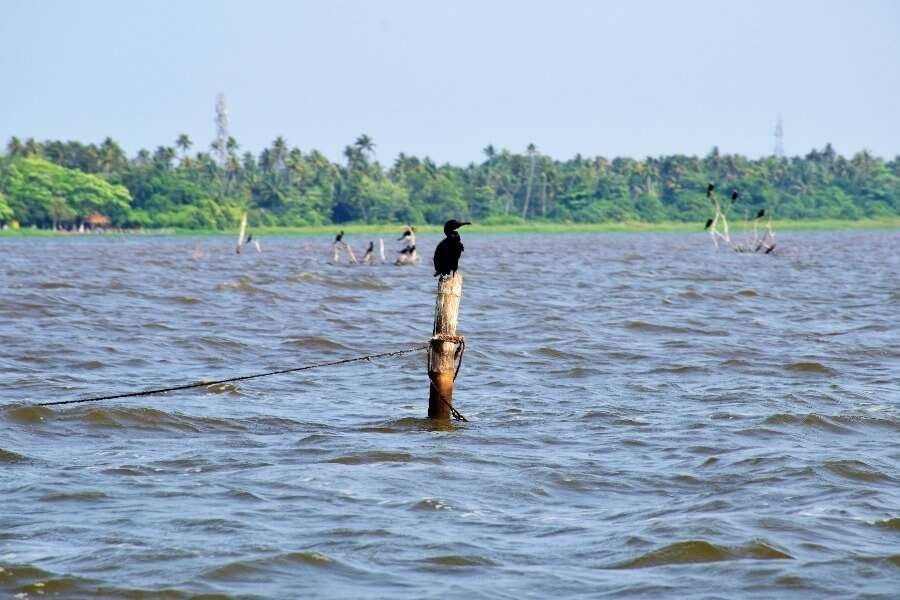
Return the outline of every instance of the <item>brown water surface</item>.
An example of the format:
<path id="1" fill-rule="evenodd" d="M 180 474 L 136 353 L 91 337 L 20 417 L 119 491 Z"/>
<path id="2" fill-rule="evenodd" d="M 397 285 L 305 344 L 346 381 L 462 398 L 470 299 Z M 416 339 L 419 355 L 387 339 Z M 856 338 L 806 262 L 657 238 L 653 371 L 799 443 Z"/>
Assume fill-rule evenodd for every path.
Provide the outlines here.
<path id="1" fill-rule="evenodd" d="M 836 597 L 897 598 L 900 571 L 900 233 L 874 232 L 782 233 L 775 257 L 715 252 L 700 234 L 467 235 L 460 331 L 469 340 L 455 401 L 471 422 L 443 428 L 424 419 L 428 387 L 422 354 L 161 395 L 65 407 L 37 408 L 34 403 L 239 375 L 415 346 L 431 334 L 434 283 L 429 267 L 329 265 L 329 238 L 262 238 L 263 253 L 235 255 L 230 237 L 100 237 L 0 240 L 0 594 L 73 598 L 308 597 L 356 598 L 607 597 L 751 598 Z M 424 236 L 419 245 L 429 254 L 438 238 Z"/>

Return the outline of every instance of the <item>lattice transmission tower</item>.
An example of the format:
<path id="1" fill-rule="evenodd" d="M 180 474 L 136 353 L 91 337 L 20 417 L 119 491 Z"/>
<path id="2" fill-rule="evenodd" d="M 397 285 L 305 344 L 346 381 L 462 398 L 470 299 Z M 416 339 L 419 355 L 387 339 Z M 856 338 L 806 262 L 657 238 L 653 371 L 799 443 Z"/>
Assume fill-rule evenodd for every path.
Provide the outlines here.
<path id="1" fill-rule="evenodd" d="M 785 154 L 784 150 L 783 135 L 783 124 L 781 116 L 779 115 L 776 122 L 775 133 L 775 140 L 774 155 L 779 158 L 783 158 Z"/>
<path id="2" fill-rule="evenodd" d="M 229 137 L 228 128 L 228 112 L 225 97 L 223 93 L 218 93 L 216 99 L 215 111 L 216 115 L 215 121 L 216 127 L 216 137 L 212 145 L 213 150 L 216 158 L 220 164 L 224 164 L 228 158 L 227 145 L 227 141 Z"/>

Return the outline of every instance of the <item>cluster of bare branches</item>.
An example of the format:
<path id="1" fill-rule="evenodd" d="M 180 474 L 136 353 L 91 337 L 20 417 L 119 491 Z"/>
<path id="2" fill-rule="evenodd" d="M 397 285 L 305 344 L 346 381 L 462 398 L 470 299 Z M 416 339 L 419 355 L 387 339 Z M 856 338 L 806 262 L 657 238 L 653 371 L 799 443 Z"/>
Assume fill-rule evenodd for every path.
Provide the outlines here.
<path id="1" fill-rule="evenodd" d="M 758 210 L 756 214 L 752 219 L 748 218 L 752 223 L 752 238 L 748 237 L 742 241 L 736 241 L 731 238 L 728 222 L 719 200 L 713 183 L 709 183 L 707 187 L 707 197 L 710 201 L 714 210 L 714 216 L 707 220 L 705 227 L 709 232 L 716 248 L 718 248 L 720 242 L 738 253 L 763 251 L 766 255 L 774 252 L 776 247 L 775 236 L 772 225 L 772 213 L 764 208 Z M 760 236 L 759 231 L 759 223 L 764 217 L 768 217 L 764 235 Z M 739 199 L 741 194 L 736 190 L 732 190 L 730 200 L 733 206 Z"/>

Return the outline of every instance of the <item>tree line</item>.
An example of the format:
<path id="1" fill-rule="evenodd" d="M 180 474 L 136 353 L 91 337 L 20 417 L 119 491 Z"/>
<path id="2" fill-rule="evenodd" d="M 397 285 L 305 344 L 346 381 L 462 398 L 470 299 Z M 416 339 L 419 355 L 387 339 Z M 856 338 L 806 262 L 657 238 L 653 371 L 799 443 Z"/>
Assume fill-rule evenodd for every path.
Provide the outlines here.
<path id="1" fill-rule="evenodd" d="M 279 137 L 259 153 L 242 152 L 235 138 L 213 143 L 207 150 L 191 153 L 195 143 L 183 133 L 169 146 L 141 150 L 131 157 L 110 137 L 98 143 L 10 138 L 0 162 L 0 223 L 18 222 L 23 226 L 51 227 L 79 225 L 90 214 L 101 213 L 119 227 L 234 228 L 245 209 L 253 226 L 298 226 L 353 222 L 443 223 L 449 217 L 492 223 L 542 220 L 560 222 L 659 221 L 706 221 L 711 209 L 705 191 L 709 181 L 724 191 L 739 190 L 741 200 L 728 208 L 732 218 L 742 218 L 764 208 L 777 218 L 800 219 L 825 218 L 852 219 L 900 216 L 900 156 L 887 161 L 863 150 L 848 158 L 837 153 L 830 144 L 803 156 L 750 158 L 713 149 L 704 157 L 675 155 L 637 159 L 580 156 L 558 161 L 540 152 L 533 143 L 520 153 L 487 145 L 480 162 L 458 167 L 400 153 L 388 167 L 377 160 L 374 140 L 363 134 L 344 149 L 343 160 L 334 163 L 317 150 L 303 151 Z"/>

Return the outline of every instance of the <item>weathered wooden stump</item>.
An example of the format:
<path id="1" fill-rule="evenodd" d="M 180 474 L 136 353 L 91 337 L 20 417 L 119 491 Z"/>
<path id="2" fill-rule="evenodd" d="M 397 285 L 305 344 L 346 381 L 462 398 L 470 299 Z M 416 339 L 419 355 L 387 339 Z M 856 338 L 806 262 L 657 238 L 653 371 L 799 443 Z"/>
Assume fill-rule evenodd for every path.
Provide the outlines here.
<path id="1" fill-rule="evenodd" d="M 433 333 L 430 344 L 428 367 L 430 386 L 428 416 L 434 419 L 449 420 L 453 411 L 453 393 L 456 368 L 456 359 L 462 351 L 463 338 L 456 333 L 463 278 L 458 272 L 451 277 L 440 277 L 438 281 Z"/>
<path id="2" fill-rule="evenodd" d="M 240 254 L 243 246 L 245 242 L 245 235 L 247 224 L 248 215 L 247 211 L 244 211 L 241 219 L 239 231 L 239 235 L 236 248 L 236 253 Z"/>

